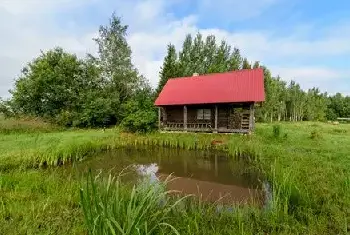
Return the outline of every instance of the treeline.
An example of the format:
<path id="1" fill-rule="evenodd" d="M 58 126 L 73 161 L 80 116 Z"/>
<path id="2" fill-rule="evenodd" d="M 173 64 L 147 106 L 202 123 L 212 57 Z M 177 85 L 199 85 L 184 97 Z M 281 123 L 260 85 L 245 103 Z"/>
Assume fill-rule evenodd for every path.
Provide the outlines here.
<path id="1" fill-rule="evenodd" d="M 131 50 L 126 40 L 127 26 L 123 25 L 118 17 L 113 14 L 108 25 L 99 27 L 99 36 L 93 40 L 98 44 L 98 56 L 87 55 L 86 58 L 80 59 L 76 55 L 65 52 L 62 48 L 56 48 L 42 54 L 31 62 L 23 69 L 20 77 L 16 79 L 14 89 L 10 91 L 12 98 L 0 105 L 0 110 L 6 115 L 29 115 L 43 118 L 64 126 L 83 127 L 99 127 L 119 124 L 131 131 L 147 131 L 153 129 L 157 119 L 156 113 L 153 104 L 154 94 L 146 79 L 140 75 L 131 62 Z"/>
<path id="2" fill-rule="evenodd" d="M 194 73 L 202 74 L 224 72 L 236 70 L 258 68 L 263 68 L 264 72 L 264 77 L 266 100 L 261 107 L 257 107 L 256 119 L 259 121 L 269 122 L 274 121 L 301 121 L 305 120 L 316 121 L 333 120 L 339 117 L 350 117 L 350 97 L 345 97 L 340 94 L 334 96 L 330 96 L 326 93 L 322 93 L 319 89 L 315 87 L 306 91 L 302 90 L 299 84 L 294 81 L 288 83 L 282 80 L 279 76 L 273 77 L 267 67 L 261 66 L 258 61 L 251 63 L 241 55 L 239 48 L 232 48 L 226 41 L 217 42 L 215 36 L 211 35 L 204 38 L 199 32 L 194 38 L 190 35 L 187 35 L 182 46 L 181 50 L 177 51 L 174 45 L 170 44 L 168 46 L 166 55 L 160 73 L 160 81 L 157 90 L 158 94 L 169 78 L 178 77 L 190 76 Z"/>
<path id="3" fill-rule="evenodd" d="M 264 68 L 266 101 L 257 110 L 256 117 L 258 121 L 290 121 L 334 119 L 338 117 L 350 117 L 350 97 L 345 97 L 340 94 L 329 96 L 315 88 L 304 91 L 293 80 L 288 84 L 279 77 L 273 77 L 268 69 L 257 62 L 251 63 L 242 56 L 238 48 L 232 48 L 226 41 L 217 42 L 213 35 L 204 38 L 200 33 L 195 36 L 187 35 L 182 46 L 181 50 L 177 51 L 174 45 L 169 44 L 160 73 L 160 80 L 157 89 L 153 90 L 146 79 L 136 70 L 131 61 L 131 50 L 126 40 L 127 26 L 122 24 L 120 19 L 113 14 L 108 25 L 100 26 L 98 37 L 94 39 L 98 46 L 98 56 L 88 55 L 84 58 L 79 58 L 75 55 L 65 52 L 61 47 L 43 53 L 23 68 L 20 76 L 16 79 L 14 88 L 9 92 L 13 95 L 10 100 L 0 102 L 0 112 L 8 116 L 16 116 L 25 115 L 39 117 L 64 126 L 83 127 L 96 127 L 109 126 L 118 124 L 130 131 L 149 131 L 156 127 L 157 115 L 153 102 L 169 78 L 190 76 L 194 73 L 202 74 L 223 72 L 243 69 Z"/>

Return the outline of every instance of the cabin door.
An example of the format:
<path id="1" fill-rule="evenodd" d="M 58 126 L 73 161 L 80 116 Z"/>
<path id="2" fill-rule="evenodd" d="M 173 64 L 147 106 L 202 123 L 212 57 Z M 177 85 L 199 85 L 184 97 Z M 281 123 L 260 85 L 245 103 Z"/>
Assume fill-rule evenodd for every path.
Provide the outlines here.
<path id="1" fill-rule="evenodd" d="M 218 128 L 223 128 L 228 129 L 229 127 L 229 108 L 227 107 L 220 107 L 218 110 Z"/>

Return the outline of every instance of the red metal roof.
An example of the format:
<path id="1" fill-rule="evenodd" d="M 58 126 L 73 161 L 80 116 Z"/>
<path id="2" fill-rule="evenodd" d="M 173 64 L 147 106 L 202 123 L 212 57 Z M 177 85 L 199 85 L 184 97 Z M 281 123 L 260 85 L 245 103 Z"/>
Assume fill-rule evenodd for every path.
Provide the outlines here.
<path id="1" fill-rule="evenodd" d="M 224 103 L 247 102 L 260 102 L 265 100 L 264 85 L 264 77 L 263 70 L 259 68 L 260 69 L 250 69 L 221 73 L 179 78 L 169 79 L 161 92 L 155 102 L 155 105 L 159 106 L 174 105 L 197 104 Z"/>

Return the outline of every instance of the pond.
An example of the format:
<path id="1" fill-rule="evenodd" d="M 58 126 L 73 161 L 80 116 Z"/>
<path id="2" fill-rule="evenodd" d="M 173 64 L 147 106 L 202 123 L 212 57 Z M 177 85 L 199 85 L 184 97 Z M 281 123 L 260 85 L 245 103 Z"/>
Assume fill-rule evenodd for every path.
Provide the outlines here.
<path id="1" fill-rule="evenodd" d="M 256 203 L 261 204 L 263 199 L 262 186 L 259 175 L 246 161 L 240 160 L 234 160 L 224 152 L 212 151 L 199 151 L 163 148 L 121 148 L 98 155 L 76 164 L 75 168 L 80 172 L 85 172 L 89 169 L 106 173 L 119 174 L 121 171 L 128 172 L 127 180 L 132 180 L 147 177 L 152 181 L 163 181 L 168 177 L 167 189 L 176 191 L 181 194 L 186 195 L 191 194 L 199 197 L 205 201 L 227 203 Z"/>

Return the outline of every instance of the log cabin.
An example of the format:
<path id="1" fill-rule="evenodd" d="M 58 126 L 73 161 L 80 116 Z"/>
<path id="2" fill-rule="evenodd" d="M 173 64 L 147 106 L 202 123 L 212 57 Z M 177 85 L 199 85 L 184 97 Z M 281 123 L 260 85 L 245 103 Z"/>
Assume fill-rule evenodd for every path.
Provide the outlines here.
<path id="1" fill-rule="evenodd" d="M 159 109 L 158 121 L 160 131 L 166 131 L 202 132 L 225 133 L 249 133 L 254 131 L 255 123 L 254 111 L 256 105 L 264 101 L 265 97 L 264 88 L 264 77 L 263 70 L 259 68 L 257 69 L 248 69 L 221 73 L 201 75 L 195 74 L 190 77 L 185 77 L 169 79 L 156 99 L 155 104 Z"/>

